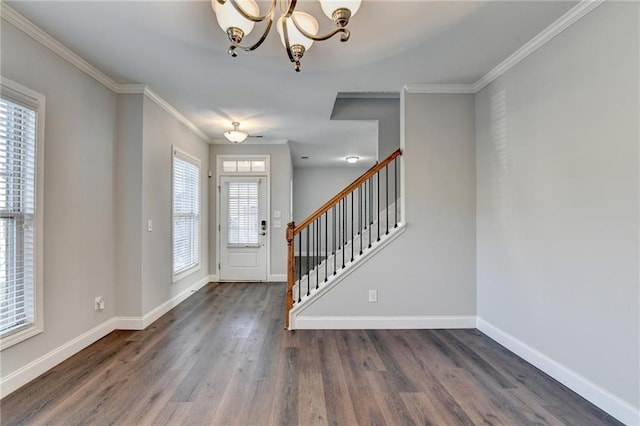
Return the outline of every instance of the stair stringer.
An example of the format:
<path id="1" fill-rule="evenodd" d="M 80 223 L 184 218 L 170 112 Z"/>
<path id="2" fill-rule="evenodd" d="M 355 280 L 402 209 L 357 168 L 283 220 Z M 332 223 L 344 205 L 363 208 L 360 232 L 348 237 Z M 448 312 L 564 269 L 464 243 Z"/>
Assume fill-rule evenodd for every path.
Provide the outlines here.
<path id="1" fill-rule="evenodd" d="M 310 295 L 294 306 L 289 313 L 289 330 L 296 330 L 296 319 L 298 315 L 304 312 L 307 308 L 327 294 L 335 287 L 346 279 L 352 273 L 361 267 L 383 249 L 406 231 L 406 225 L 403 223 L 398 223 L 398 227 L 389 230 L 389 235 L 381 235 L 380 240 L 375 243 L 372 247 L 365 250 L 362 255 L 359 255 L 354 262 L 350 262 L 344 269 L 337 271 L 336 275 L 331 276 L 319 289 L 311 289 Z"/>

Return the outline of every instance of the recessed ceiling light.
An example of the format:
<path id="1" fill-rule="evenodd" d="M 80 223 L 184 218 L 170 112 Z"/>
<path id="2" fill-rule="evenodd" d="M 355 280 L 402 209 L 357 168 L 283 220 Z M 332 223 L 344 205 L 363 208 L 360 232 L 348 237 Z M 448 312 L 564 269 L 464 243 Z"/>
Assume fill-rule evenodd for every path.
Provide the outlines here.
<path id="1" fill-rule="evenodd" d="M 357 163 L 359 161 L 359 157 L 355 156 L 348 156 L 347 158 L 346 156 L 346 161 L 351 164 Z"/>

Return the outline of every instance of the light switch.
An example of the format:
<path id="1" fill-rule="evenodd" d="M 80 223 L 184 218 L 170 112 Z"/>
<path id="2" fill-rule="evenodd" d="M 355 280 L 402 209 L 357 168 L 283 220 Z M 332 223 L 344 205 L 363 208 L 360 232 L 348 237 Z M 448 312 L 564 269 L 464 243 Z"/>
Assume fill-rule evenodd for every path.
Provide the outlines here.
<path id="1" fill-rule="evenodd" d="M 273 227 L 276 228 L 281 228 L 281 221 L 273 221 Z"/>
<path id="2" fill-rule="evenodd" d="M 148 232 L 152 232 L 152 221 L 153 220 L 149 219 L 147 224 L 147 228 Z"/>
<path id="3" fill-rule="evenodd" d="M 281 216 L 281 211 L 279 210 L 274 210 L 273 215 L 274 218 L 280 218 Z"/>

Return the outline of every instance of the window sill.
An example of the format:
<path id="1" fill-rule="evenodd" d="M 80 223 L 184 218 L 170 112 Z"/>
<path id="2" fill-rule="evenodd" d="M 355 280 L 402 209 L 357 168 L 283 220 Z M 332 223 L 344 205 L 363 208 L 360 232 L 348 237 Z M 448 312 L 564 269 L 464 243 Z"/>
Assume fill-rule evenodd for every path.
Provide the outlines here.
<path id="1" fill-rule="evenodd" d="M 191 268 L 173 275 L 173 281 L 172 281 L 174 284 L 179 281 L 196 272 L 201 269 L 199 264 L 197 264 L 197 265 Z"/>
<path id="2" fill-rule="evenodd" d="M 7 335 L 0 338 L 0 352 L 10 347 L 22 342 L 43 332 L 43 328 L 35 325 L 32 325 L 26 328 Z"/>

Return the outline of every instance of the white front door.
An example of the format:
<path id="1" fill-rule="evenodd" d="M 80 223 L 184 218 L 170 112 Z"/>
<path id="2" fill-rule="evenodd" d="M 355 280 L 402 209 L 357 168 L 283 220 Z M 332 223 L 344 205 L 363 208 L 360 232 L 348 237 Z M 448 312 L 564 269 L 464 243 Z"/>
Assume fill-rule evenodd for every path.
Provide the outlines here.
<path id="1" fill-rule="evenodd" d="M 267 177 L 244 177 L 222 176 L 220 182 L 220 281 L 267 281 L 267 243 L 269 225 L 267 221 L 266 197 L 267 191 Z"/>

